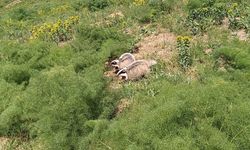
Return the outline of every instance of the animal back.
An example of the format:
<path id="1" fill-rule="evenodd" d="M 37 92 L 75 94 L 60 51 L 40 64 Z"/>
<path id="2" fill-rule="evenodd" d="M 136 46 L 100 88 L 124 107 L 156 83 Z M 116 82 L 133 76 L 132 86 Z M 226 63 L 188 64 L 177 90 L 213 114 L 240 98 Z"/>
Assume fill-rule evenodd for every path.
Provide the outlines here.
<path id="1" fill-rule="evenodd" d="M 127 71 L 128 79 L 131 80 L 136 80 L 144 76 L 150 72 L 150 70 L 148 66 L 144 64 L 140 64 L 142 65 L 139 65 L 135 67 L 131 68 Z"/>

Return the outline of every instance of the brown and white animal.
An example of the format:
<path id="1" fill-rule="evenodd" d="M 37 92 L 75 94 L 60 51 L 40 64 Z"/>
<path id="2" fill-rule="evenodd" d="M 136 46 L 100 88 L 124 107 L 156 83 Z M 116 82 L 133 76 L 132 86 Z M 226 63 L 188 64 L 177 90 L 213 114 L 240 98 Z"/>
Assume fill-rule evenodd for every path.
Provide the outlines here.
<path id="1" fill-rule="evenodd" d="M 137 80 L 146 75 L 150 73 L 150 67 L 158 63 L 154 60 L 138 60 L 136 61 L 135 61 L 131 64 L 124 68 L 119 71 L 118 70 L 117 76 L 118 74 L 119 78 L 126 80 Z"/>
<path id="2" fill-rule="evenodd" d="M 119 58 L 119 59 L 114 60 L 111 62 L 111 66 L 115 68 L 115 71 L 116 73 L 121 69 L 127 66 L 133 62 L 135 61 L 135 57 L 130 53 L 126 53 L 122 54 Z"/>

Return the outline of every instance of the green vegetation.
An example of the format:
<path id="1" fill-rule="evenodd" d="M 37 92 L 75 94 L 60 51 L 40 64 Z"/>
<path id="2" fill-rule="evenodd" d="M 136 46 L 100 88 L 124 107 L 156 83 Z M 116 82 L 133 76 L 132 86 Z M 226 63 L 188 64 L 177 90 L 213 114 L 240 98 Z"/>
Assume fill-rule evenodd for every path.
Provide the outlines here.
<path id="1" fill-rule="evenodd" d="M 190 66 L 192 62 L 191 58 L 190 45 L 190 38 L 188 37 L 184 37 L 181 36 L 177 37 L 177 43 L 179 62 L 180 66 L 185 70 L 190 67 Z"/>
<path id="2" fill-rule="evenodd" d="M 8 150 L 17 149 L 38 150 L 46 149 L 50 150 L 103 149 L 142 149 L 189 149 L 250 150 L 250 51 L 249 37 L 244 42 L 232 33 L 242 29 L 247 34 L 250 30 L 250 0 L 193 0 L 185 1 L 163 0 L 62 0 L 40 1 L 32 0 L 16 3 L 11 0 L 2 0 L 0 4 L 0 128 L 0 149 L 2 137 L 9 140 L 3 147 Z M 121 88 L 113 88 L 109 85 L 118 84 L 111 78 L 103 75 L 111 68 L 104 66 L 106 62 L 126 52 L 130 52 L 140 40 L 149 35 L 156 35 L 160 32 L 171 33 L 176 36 L 175 41 L 166 41 L 162 47 L 174 44 L 173 48 L 166 50 L 164 54 L 157 57 L 158 64 L 153 68 L 150 76 L 139 81 L 120 83 Z M 121 99 L 128 101 L 129 105 L 120 114 L 114 114 Z M 157 58 L 151 52 L 151 58 Z M 164 57 L 169 57 L 170 62 Z"/>

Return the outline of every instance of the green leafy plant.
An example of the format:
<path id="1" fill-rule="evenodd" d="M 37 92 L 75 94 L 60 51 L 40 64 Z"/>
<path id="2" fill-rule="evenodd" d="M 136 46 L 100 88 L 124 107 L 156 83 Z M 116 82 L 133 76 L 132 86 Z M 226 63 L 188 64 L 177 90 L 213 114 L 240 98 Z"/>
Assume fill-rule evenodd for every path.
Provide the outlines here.
<path id="1" fill-rule="evenodd" d="M 246 29 L 247 31 L 248 25 L 249 27 L 247 20 L 248 13 L 245 12 L 245 8 L 246 9 L 244 5 L 240 5 L 237 3 L 216 3 L 212 0 L 211 2 L 204 2 L 201 7 L 200 5 L 199 7 L 194 9 L 190 9 L 189 14 L 186 20 L 186 25 L 191 28 L 190 29 L 194 35 L 201 33 L 203 33 L 207 31 L 207 29 L 213 25 L 221 25 L 224 19 L 224 18 L 228 17 L 229 21 L 229 28 L 233 30 L 242 29 Z"/>
<path id="2" fill-rule="evenodd" d="M 234 30 L 237 29 L 243 29 L 241 28 L 246 29 L 247 27 L 246 23 L 245 25 L 244 22 L 244 15 L 242 14 L 242 10 L 240 10 L 244 8 L 240 8 L 239 4 L 238 3 L 234 3 L 228 8 L 227 15 L 228 13 L 229 24 L 229 28 Z"/>
<path id="3" fill-rule="evenodd" d="M 158 10 L 156 11 L 163 11 L 163 12 L 165 11 L 169 13 L 170 13 L 172 9 L 175 5 L 176 1 L 172 0 L 149 0 L 148 3 L 148 5 L 153 7 L 154 8 Z"/>
<path id="4" fill-rule="evenodd" d="M 205 7 L 203 7 L 191 10 L 186 20 L 186 25 L 191 28 L 192 33 L 195 35 L 199 33 L 202 33 L 207 31 L 207 29 L 213 25 L 218 25 L 222 24 L 222 22 L 226 15 L 225 6 L 221 5 L 217 5 L 219 6 Z"/>
<path id="5" fill-rule="evenodd" d="M 177 37 L 177 41 L 178 57 L 179 55 L 178 61 L 182 69 L 186 70 L 187 69 L 191 66 L 192 62 L 191 54 L 190 49 L 190 39 L 191 41 L 190 37 L 184 36 L 179 36 Z"/>

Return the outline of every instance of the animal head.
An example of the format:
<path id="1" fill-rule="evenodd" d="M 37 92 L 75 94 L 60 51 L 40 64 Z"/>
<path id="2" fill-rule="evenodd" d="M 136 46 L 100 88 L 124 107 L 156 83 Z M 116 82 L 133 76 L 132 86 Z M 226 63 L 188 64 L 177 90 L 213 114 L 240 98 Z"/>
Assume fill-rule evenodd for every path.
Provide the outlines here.
<path id="1" fill-rule="evenodd" d="M 114 60 L 112 61 L 111 62 L 111 66 L 116 67 L 114 66 L 118 66 L 119 60 Z"/>
<path id="2" fill-rule="evenodd" d="M 128 80 L 128 76 L 127 73 L 121 73 L 117 76 L 121 79 L 124 80 Z"/>
<path id="3" fill-rule="evenodd" d="M 118 71 L 117 75 L 119 78 L 120 79 L 124 80 L 128 80 L 127 68 L 126 67 Z"/>
<path id="4" fill-rule="evenodd" d="M 117 72 L 117 76 L 118 76 L 123 73 L 127 73 L 127 68 L 126 67 L 122 69 L 121 69 Z"/>

